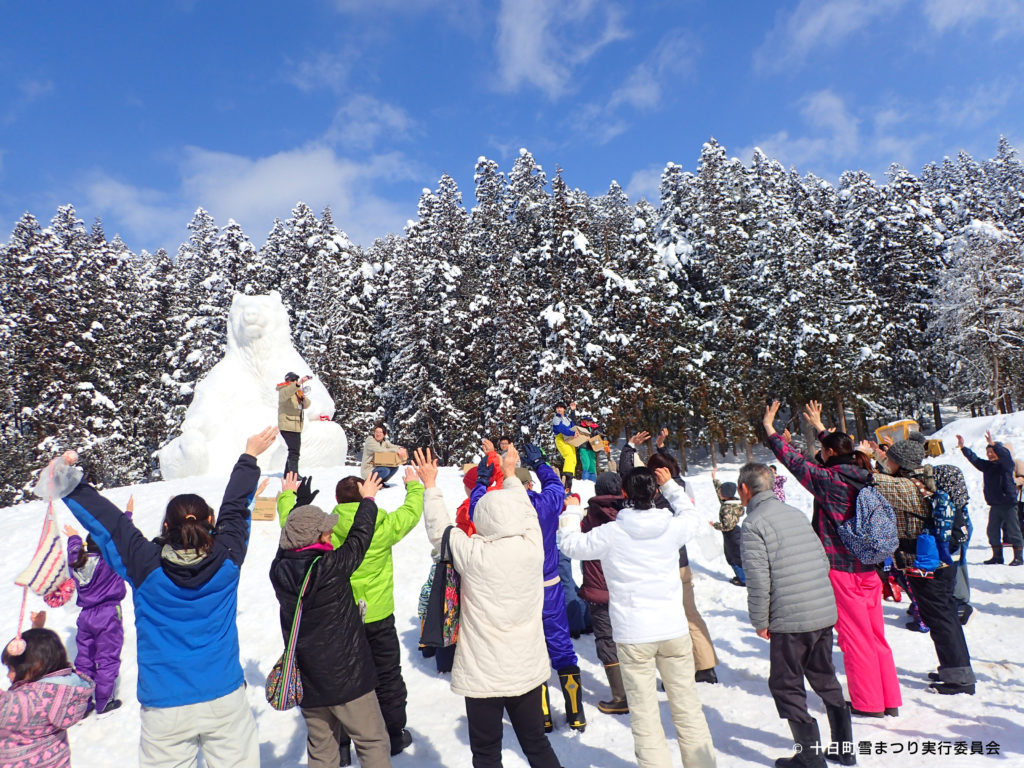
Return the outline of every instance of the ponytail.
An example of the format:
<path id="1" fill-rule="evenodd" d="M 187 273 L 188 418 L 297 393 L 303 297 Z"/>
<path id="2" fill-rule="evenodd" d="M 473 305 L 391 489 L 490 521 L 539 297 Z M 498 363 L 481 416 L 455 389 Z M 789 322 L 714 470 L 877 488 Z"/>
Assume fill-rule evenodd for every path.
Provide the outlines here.
<path id="1" fill-rule="evenodd" d="M 167 507 L 164 520 L 164 534 L 159 541 L 170 545 L 176 549 L 191 549 L 205 555 L 212 549 L 214 542 L 211 530 L 213 511 L 201 496 L 194 494 L 180 494 L 171 499 Z"/>
<path id="2" fill-rule="evenodd" d="M 91 535 L 88 535 L 82 545 L 74 562 L 70 563 L 70 567 L 74 570 L 78 570 L 84 567 L 88 560 L 89 553 L 98 553 L 100 549 Z"/>

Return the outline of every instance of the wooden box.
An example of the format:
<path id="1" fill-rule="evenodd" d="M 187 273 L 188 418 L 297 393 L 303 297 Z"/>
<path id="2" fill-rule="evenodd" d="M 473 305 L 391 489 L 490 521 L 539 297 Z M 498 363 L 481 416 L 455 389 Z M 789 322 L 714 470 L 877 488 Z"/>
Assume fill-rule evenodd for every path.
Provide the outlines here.
<path id="1" fill-rule="evenodd" d="M 376 451 L 374 454 L 373 465 L 381 467 L 396 467 L 400 466 L 399 456 L 397 452 L 389 451 Z"/>
<path id="2" fill-rule="evenodd" d="M 255 504 L 252 513 L 252 521 L 273 521 L 277 519 L 277 497 L 272 497 L 260 496 L 255 499 Z"/>

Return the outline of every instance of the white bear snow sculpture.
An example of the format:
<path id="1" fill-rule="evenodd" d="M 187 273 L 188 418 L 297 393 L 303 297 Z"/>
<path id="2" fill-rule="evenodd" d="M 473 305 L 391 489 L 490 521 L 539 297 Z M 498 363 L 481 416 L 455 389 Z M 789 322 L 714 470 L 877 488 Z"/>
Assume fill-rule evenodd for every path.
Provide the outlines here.
<path id="1" fill-rule="evenodd" d="M 287 313 L 277 291 L 265 296 L 234 295 L 228 319 L 228 337 L 226 355 L 197 384 L 192 402 L 186 412 L 180 435 L 158 451 L 161 473 L 166 480 L 204 474 L 228 474 L 245 447 L 246 438 L 269 425 L 278 425 L 278 397 L 275 387 L 290 370 L 301 376 L 312 373 L 292 344 Z M 344 430 L 330 419 L 335 411 L 334 402 L 319 379 L 314 378 L 304 385 L 311 404 L 305 411 L 299 470 L 315 466 L 332 466 L 346 463 L 347 439 Z M 257 459 L 263 473 L 283 472 L 287 450 L 280 436 L 274 446 Z"/>

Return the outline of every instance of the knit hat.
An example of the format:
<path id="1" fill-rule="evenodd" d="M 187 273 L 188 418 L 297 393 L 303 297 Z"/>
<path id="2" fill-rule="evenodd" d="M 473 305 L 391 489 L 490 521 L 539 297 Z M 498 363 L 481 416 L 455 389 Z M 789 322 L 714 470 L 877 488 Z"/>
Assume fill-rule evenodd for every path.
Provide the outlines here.
<path id="1" fill-rule="evenodd" d="M 298 374 L 294 372 L 287 372 L 284 378 L 284 382 L 295 382 L 299 380 Z"/>
<path id="2" fill-rule="evenodd" d="M 917 442 L 921 444 L 925 444 L 927 439 L 921 432 L 917 431 L 912 431 L 907 434 L 906 439 L 912 441 Z"/>
<path id="3" fill-rule="evenodd" d="M 339 520 L 338 514 L 333 513 L 329 514 L 325 513 L 318 507 L 311 505 L 295 507 L 288 516 L 280 538 L 280 548 L 286 550 L 295 550 L 309 546 L 317 542 L 321 534 L 331 532 Z"/>
<path id="4" fill-rule="evenodd" d="M 517 467 L 515 470 L 515 474 L 518 479 L 525 485 L 532 482 L 532 476 L 529 469 L 522 467 Z"/>
<path id="5" fill-rule="evenodd" d="M 621 476 L 616 472 L 603 472 L 597 476 L 595 483 L 595 495 L 602 496 L 617 496 L 621 495 L 622 489 L 622 483 Z"/>
<path id="6" fill-rule="evenodd" d="M 466 489 L 471 491 L 475 487 L 478 475 L 478 466 L 474 466 L 465 472 L 463 479 L 464 485 Z"/>
<path id="7" fill-rule="evenodd" d="M 918 441 L 908 439 L 895 442 L 887 452 L 887 456 L 897 463 L 900 468 L 908 470 L 916 469 L 922 465 L 924 460 L 924 445 Z"/>
<path id="8" fill-rule="evenodd" d="M 719 491 L 720 497 L 724 500 L 736 499 L 737 489 L 737 484 L 733 482 L 726 482 L 721 484 Z"/>

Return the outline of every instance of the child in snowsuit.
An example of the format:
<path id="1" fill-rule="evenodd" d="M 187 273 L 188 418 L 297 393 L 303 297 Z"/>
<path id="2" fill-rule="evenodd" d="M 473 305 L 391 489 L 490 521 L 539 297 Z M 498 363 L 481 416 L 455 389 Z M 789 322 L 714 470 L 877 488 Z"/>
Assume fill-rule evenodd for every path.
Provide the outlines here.
<path id="1" fill-rule="evenodd" d="M 731 566 L 735 575 L 729 582 L 738 586 L 746 586 L 746 578 L 742 567 L 741 550 L 741 532 L 739 526 L 739 519 L 744 513 L 744 508 L 736 497 L 737 488 L 734 482 L 721 483 L 712 471 L 712 475 L 714 486 L 720 502 L 719 521 L 712 526 L 723 533 L 724 551 L 727 563 Z"/>
<path id="2" fill-rule="evenodd" d="M 2 652 L 2 663 L 8 667 L 8 677 L 12 683 L 9 690 L 0 693 L 0 764 L 6 768 L 70 768 L 71 763 L 67 729 L 85 718 L 93 695 L 93 683 L 75 672 L 68 661 L 66 651 L 57 634 L 41 626 L 46 616 L 33 614 L 33 627 L 20 635 L 25 648 L 18 648 L 18 639 L 9 643 Z"/>
<path id="3" fill-rule="evenodd" d="M 120 603 L 126 595 L 126 583 L 106 562 L 99 553 L 99 547 L 90 535 L 84 542 L 73 526 L 65 525 L 64 532 L 68 536 L 67 555 L 70 574 L 77 587 L 77 604 L 81 609 L 77 621 L 75 668 L 95 682 L 95 710 L 101 714 L 119 708 L 121 701 L 112 697 L 120 666 L 120 658 L 124 636 Z M 133 499 L 129 499 L 125 515 L 131 520 L 134 504 Z"/>

